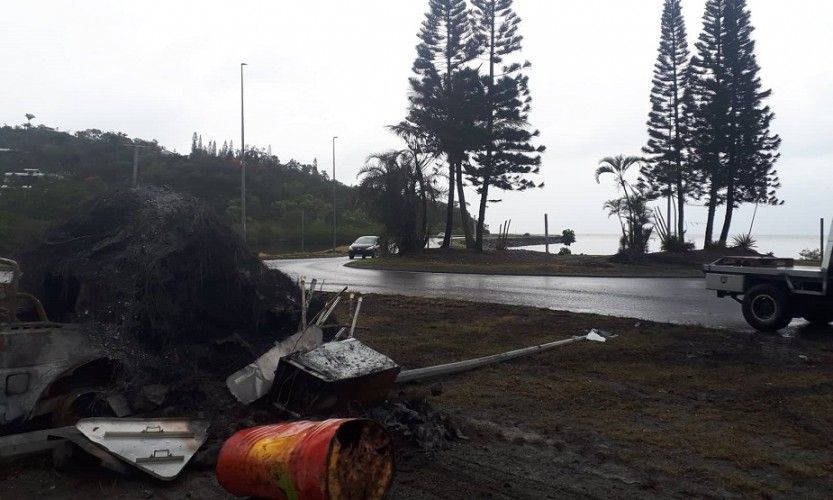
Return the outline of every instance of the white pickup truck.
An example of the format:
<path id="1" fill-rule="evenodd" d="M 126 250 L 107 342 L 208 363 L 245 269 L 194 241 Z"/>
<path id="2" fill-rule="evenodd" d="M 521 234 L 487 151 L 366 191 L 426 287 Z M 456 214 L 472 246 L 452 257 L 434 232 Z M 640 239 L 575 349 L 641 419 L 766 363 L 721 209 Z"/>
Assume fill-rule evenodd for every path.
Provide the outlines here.
<path id="1" fill-rule="evenodd" d="M 793 260 L 765 256 L 743 257 L 725 257 L 705 266 L 706 288 L 717 292 L 718 297 L 728 296 L 741 303 L 744 317 L 753 328 L 760 331 L 775 331 L 786 327 L 793 318 L 803 318 L 813 324 L 824 325 L 833 321 L 833 292 L 829 284 L 831 277 L 831 252 L 833 248 L 833 231 L 831 231 L 819 267 L 793 266 Z"/>

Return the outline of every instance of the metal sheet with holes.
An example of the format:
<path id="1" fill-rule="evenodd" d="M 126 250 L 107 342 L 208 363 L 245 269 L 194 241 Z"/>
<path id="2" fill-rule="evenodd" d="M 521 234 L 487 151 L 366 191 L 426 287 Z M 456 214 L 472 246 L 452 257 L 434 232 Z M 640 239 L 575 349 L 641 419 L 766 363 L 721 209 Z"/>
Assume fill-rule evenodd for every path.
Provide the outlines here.
<path id="1" fill-rule="evenodd" d="M 209 421 L 183 419 L 87 418 L 78 422 L 75 427 L 91 441 L 120 459 L 159 479 L 170 480 L 176 478 L 188 462 L 205 441 L 209 425 Z"/>
<path id="2" fill-rule="evenodd" d="M 393 360 L 365 345 L 356 339 L 348 339 L 348 340 L 325 343 L 320 347 L 309 352 L 293 354 L 288 358 L 289 362 L 300 368 L 316 374 L 326 381 L 335 381 L 355 378 L 398 368 L 398 366 Z"/>

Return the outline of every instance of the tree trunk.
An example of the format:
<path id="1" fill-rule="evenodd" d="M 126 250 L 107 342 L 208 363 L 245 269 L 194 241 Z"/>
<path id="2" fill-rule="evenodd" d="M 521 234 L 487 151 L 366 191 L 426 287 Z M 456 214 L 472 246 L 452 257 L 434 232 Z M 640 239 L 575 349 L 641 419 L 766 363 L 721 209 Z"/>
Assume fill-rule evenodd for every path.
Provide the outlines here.
<path id="1" fill-rule="evenodd" d="M 494 92 L 495 66 L 495 45 L 496 25 L 494 3 L 489 6 L 490 24 L 489 55 L 489 75 L 487 101 L 489 117 L 487 125 L 488 141 L 486 145 L 487 153 L 487 160 L 484 166 L 479 209 L 478 214 L 477 228 L 475 246 L 476 251 L 483 252 L 483 243 L 485 216 L 488 199 L 488 193 L 491 181 L 492 171 L 492 163 L 494 147 L 494 106 L 492 100 Z"/>
<path id="2" fill-rule="evenodd" d="M 448 194 L 446 219 L 445 232 L 442 244 L 442 248 L 449 248 L 450 246 L 453 228 L 454 206 L 454 190 L 455 168 L 453 162 L 449 161 L 449 173 Z"/>
<path id="3" fill-rule="evenodd" d="M 427 229 L 427 218 L 428 198 L 426 186 L 418 154 L 413 151 L 414 167 L 414 173 L 419 191 L 420 210 L 419 231 L 420 236 L 419 238 L 420 248 L 424 249 L 429 241 L 430 236 Z"/>
<path id="4" fill-rule="evenodd" d="M 678 206 L 677 215 L 677 236 L 681 242 L 685 242 L 684 208 L 685 200 L 685 196 L 683 190 L 682 176 L 680 175 L 677 180 L 677 202 Z"/>
<path id="5" fill-rule="evenodd" d="M 471 232 L 471 228 L 468 223 L 470 218 L 468 214 L 465 198 L 462 171 L 462 162 L 458 160 L 456 169 L 457 171 L 457 181 L 458 201 L 461 218 L 461 223 L 465 236 L 466 248 L 470 249 L 474 248 L 474 240 Z"/>
<path id="6" fill-rule="evenodd" d="M 420 229 L 421 239 L 421 248 L 425 248 L 428 244 L 430 240 L 430 235 L 428 231 L 428 198 L 425 191 L 424 180 L 421 183 L 421 225 Z"/>
<path id="7" fill-rule="evenodd" d="M 626 202 L 628 210 L 627 223 L 628 221 L 628 234 L 626 240 L 628 244 L 628 249 L 630 250 L 634 248 L 635 236 L 635 229 L 634 208 L 629 194 L 623 178 L 620 182 Z"/>
<path id="8" fill-rule="evenodd" d="M 705 235 L 704 248 L 710 248 L 713 244 L 712 240 L 714 228 L 714 223 L 717 201 L 717 187 L 713 178 L 711 181 L 709 199 L 707 221 Z"/>
<path id="9" fill-rule="evenodd" d="M 726 209 L 723 226 L 721 233 L 719 242 L 720 246 L 725 247 L 730 229 L 734 206 L 735 198 L 735 181 L 738 176 L 739 169 L 737 163 L 737 120 L 736 111 L 737 105 L 735 96 L 732 96 L 730 100 L 731 111 L 730 122 L 729 148 L 728 161 L 728 180 L 726 188 Z M 737 88 L 737 75 L 734 75 L 732 79 L 733 87 Z"/>
<path id="10" fill-rule="evenodd" d="M 735 199 L 734 186 L 734 179 L 730 179 L 727 189 L 726 209 L 723 226 L 721 233 L 719 242 L 720 246 L 726 246 L 727 241 L 729 234 L 733 213 Z"/>
<path id="11" fill-rule="evenodd" d="M 489 182 L 490 180 L 489 175 L 485 176 L 481 190 L 480 202 L 478 214 L 477 233 L 476 235 L 475 248 L 478 252 L 483 252 L 484 226 L 484 222 L 488 198 Z"/>

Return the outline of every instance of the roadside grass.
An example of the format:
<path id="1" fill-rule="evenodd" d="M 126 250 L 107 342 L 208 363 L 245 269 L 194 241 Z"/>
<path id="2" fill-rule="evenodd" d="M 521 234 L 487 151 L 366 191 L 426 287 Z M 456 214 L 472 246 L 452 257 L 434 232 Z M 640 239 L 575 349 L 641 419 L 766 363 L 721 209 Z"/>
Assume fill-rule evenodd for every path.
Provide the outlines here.
<path id="1" fill-rule="evenodd" d="M 275 254 L 262 252 L 258 254 L 261 260 L 299 259 L 310 258 L 341 257 L 346 256 L 349 248 L 348 244 L 347 245 L 337 246 L 334 253 L 331 248 L 319 251 L 297 252 L 288 252 Z"/>
<path id="2" fill-rule="evenodd" d="M 639 474 L 672 482 L 681 474 L 707 484 L 714 492 L 726 491 L 743 495 L 769 496 L 792 491 L 823 491 L 831 486 L 833 467 L 833 384 L 833 332 L 801 333 L 789 338 L 522 307 L 445 300 L 369 295 L 364 300 L 358 338 L 409 368 L 440 364 L 532 345 L 580 334 L 593 327 L 620 334 L 605 344 L 583 343 L 442 380 L 443 393 L 432 400 L 435 406 L 464 420 L 475 419 L 516 426 L 553 438 L 598 460 L 614 461 Z M 426 395 L 434 381 L 409 388 Z M 343 307 L 339 317 L 347 317 Z"/>
<path id="3" fill-rule="evenodd" d="M 371 269 L 473 274 L 556 276 L 598 276 L 621 277 L 703 277 L 700 266 L 655 263 L 637 264 L 627 264 L 611 262 L 607 256 L 571 255 L 563 256 L 518 250 L 511 250 L 503 252 L 490 252 L 482 254 L 460 250 L 450 251 L 427 251 L 419 254 L 402 256 L 389 256 L 376 259 L 357 260 L 347 264 L 348 267 Z"/>

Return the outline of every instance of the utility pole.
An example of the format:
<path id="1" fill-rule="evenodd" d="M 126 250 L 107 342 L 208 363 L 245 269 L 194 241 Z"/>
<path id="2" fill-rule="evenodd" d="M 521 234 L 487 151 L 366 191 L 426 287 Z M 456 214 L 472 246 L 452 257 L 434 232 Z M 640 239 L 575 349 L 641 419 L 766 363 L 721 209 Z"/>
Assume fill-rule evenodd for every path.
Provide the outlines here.
<path id="1" fill-rule="evenodd" d="M 822 254 L 822 260 L 824 257 L 825 248 L 824 241 L 824 218 L 820 218 L 820 244 L 819 249 L 821 256 Z"/>
<path id="2" fill-rule="evenodd" d="M 139 148 L 134 146 L 133 162 L 132 183 L 133 188 L 137 187 L 138 177 L 138 162 Z"/>
<path id="3" fill-rule="evenodd" d="M 544 216 L 545 228 L 546 254 L 549 255 L 549 242 L 548 221 L 548 214 L 545 213 Z"/>
<path id="4" fill-rule="evenodd" d="M 132 179 L 131 186 L 134 188 L 138 186 L 138 170 L 139 148 L 148 148 L 151 146 L 145 146 L 137 144 L 134 140 L 131 144 L 124 144 L 125 147 L 131 147 L 134 149 L 133 154 L 133 160 Z"/>
<path id="5" fill-rule="evenodd" d="M 332 139 L 332 163 L 333 173 L 332 177 L 333 191 L 333 223 L 332 246 L 332 251 L 334 255 L 336 251 L 336 169 L 335 146 L 335 142 L 338 136 L 334 136 Z"/>
<path id="6" fill-rule="evenodd" d="M 247 63 L 240 63 L 240 78 L 241 92 L 240 96 L 241 102 L 241 183 L 241 217 L 242 237 L 245 243 L 247 239 L 246 216 L 246 176 L 245 153 L 245 133 L 244 110 L 244 87 L 243 70 Z"/>

